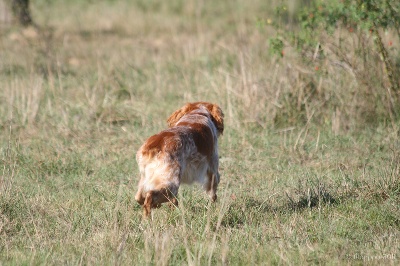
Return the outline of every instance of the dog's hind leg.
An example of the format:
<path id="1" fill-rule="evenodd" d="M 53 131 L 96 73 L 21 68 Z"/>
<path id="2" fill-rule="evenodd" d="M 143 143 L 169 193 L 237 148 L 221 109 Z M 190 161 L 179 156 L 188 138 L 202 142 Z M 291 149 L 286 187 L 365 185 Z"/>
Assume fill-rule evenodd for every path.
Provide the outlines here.
<path id="1" fill-rule="evenodd" d="M 207 177 L 208 179 L 205 185 L 205 189 L 210 198 L 212 202 L 215 202 L 217 200 L 217 196 L 216 193 L 220 178 L 219 174 L 218 172 L 214 173 L 215 172 L 208 171 L 207 173 Z"/>

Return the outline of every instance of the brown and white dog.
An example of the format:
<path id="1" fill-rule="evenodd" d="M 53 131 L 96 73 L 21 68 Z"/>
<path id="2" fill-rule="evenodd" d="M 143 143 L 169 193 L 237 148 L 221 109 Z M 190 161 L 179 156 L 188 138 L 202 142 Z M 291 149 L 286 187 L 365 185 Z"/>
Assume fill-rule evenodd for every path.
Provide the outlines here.
<path id="1" fill-rule="evenodd" d="M 180 184 L 191 184 L 196 181 L 201 184 L 213 202 L 217 199 L 216 191 L 220 180 L 220 175 L 218 171 L 218 137 L 223 133 L 224 127 L 223 119 L 224 115 L 220 107 L 214 104 L 206 102 L 196 102 L 192 103 L 188 103 L 180 109 L 174 112 L 167 120 L 169 128 L 147 139 L 138 151 L 136 157 L 140 172 L 140 180 L 138 185 L 138 189 L 135 199 L 140 205 L 143 205 L 143 213 L 144 217 L 148 217 L 151 212 L 151 209 L 160 207 L 162 203 L 169 202 L 177 206 L 177 195 Z"/>

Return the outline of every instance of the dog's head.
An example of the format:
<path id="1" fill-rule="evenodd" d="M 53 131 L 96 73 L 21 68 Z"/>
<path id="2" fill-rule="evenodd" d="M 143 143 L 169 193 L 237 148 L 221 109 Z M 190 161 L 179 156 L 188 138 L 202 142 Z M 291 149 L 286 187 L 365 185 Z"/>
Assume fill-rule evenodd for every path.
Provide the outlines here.
<path id="1" fill-rule="evenodd" d="M 217 129 L 219 135 L 223 135 L 222 134 L 224 130 L 224 115 L 221 109 L 218 105 L 206 102 L 196 102 L 192 103 L 188 103 L 181 108 L 176 111 L 169 117 L 167 121 L 169 127 L 173 127 L 184 115 L 202 107 L 206 108 L 209 113 L 214 124 Z"/>

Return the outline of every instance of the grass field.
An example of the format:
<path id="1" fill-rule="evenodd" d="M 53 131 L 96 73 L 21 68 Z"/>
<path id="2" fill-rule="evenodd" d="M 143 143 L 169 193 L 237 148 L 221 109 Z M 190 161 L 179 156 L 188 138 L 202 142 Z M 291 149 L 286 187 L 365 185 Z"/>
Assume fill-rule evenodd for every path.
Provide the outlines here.
<path id="1" fill-rule="evenodd" d="M 399 120 L 387 115 L 385 81 L 377 79 L 372 91 L 357 82 L 351 72 L 324 61 L 306 65 L 288 47 L 282 59 L 270 54 L 268 40 L 275 33 L 271 27 L 258 25 L 259 18 L 270 19 L 275 2 L 257 0 L 243 1 L 44 1 L 33 1 L 33 16 L 41 30 L 4 27 L 0 31 L 0 265 L 75 264 L 167 265 L 372 264 L 398 265 L 400 258 L 400 158 Z M 165 128 L 167 116 L 186 102 L 199 100 L 217 103 L 224 109 L 226 127 L 219 144 L 221 181 L 216 205 L 210 204 L 206 195 L 196 187 L 182 186 L 179 193 L 180 207 L 172 210 L 165 206 L 154 211 L 151 221 L 142 221 L 141 209 L 134 199 L 139 175 L 134 154 L 146 138 Z M 393 39 L 392 56 L 399 55 L 399 40 Z"/>

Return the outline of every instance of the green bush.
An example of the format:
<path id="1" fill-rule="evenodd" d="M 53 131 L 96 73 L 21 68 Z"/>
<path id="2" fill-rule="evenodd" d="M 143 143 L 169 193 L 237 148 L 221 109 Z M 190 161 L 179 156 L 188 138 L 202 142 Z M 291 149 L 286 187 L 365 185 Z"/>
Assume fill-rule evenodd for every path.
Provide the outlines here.
<path id="1" fill-rule="evenodd" d="M 372 117 L 376 117 L 378 113 L 382 114 L 380 109 L 384 109 L 386 119 L 390 118 L 393 122 L 399 114 L 400 93 L 398 76 L 399 70 L 395 63 L 400 59 L 396 59 L 395 49 L 391 49 L 392 41 L 385 44 L 382 37 L 382 32 L 389 33 L 400 38 L 400 2 L 393 0 L 382 1 L 370 0 L 365 1 L 353 0 L 331 1 L 317 0 L 305 5 L 297 11 L 298 16 L 289 23 L 281 23 L 290 15 L 285 5 L 279 6 L 275 12 L 278 18 L 272 24 L 277 31 L 277 36 L 270 39 L 270 51 L 282 57 L 284 48 L 282 44 L 289 46 L 299 53 L 301 60 L 308 66 L 323 73 L 329 74 L 339 68 L 329 68 L 325 65 L 335 65 L 353 75 L 358 85 L 358 91 L 361 97 L 357 100 L 379 103 L 373 107 Z M 326 66 L 322 70 L 319 65 Z M 371 112 L 371 107 L 366 105 Z"/>

